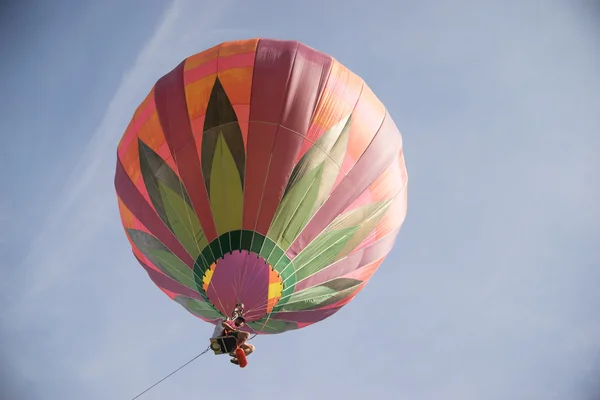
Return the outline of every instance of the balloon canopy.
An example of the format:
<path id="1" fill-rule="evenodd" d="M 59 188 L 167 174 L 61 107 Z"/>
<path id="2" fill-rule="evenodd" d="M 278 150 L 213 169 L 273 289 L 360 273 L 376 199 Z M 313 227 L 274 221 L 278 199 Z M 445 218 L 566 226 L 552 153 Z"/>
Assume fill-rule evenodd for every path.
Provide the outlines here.
<path id="1" fill-rule="evenodd" d="M 237 303 L 244 303 L 248 327 L 257 333 L 278 333 L 307 326 L 334 314 L 361 290 L 390 251 L 406 215 L 407 177 L 400 133 L 383 105 L 362 80 L 330 56 L 295 41 L 255 39 L 223 43 L 186 59 L 159 80 L 135 112 L 119 144 L 115 183 L 122 222 L 137 260 L 160 289 L 194 315 L 212 323 L 224 316 L 230 316 Z"/>

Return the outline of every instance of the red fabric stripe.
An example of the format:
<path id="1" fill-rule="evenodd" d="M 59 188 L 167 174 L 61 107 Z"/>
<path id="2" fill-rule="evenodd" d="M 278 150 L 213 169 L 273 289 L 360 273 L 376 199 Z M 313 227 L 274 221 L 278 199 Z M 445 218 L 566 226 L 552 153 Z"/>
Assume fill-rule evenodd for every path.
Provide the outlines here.
<path id="1" fill-rule="evenodd" d="M 264 189 L 263 197 L 257 222 L 256 231 L 261 234 L 266 235 L 273 219 L 278 206 L 280 202 L 291 174 L 295 165 L 295 159 L 303 144 L 304 138 L 283 127 L 279 127 L 276 137 L 274 146 L 267 159 L 270 163 L 268 170 L 268 175 Z"/>
<path id="2" fill-rule="evenodd" d="M 161 78 L 155 86 L 155 101 L 160 122 L 166 139 L 174 159 L 177 165 L 182 182 L 186 189 L 204 232 L 209 242 L 217 237 L 214 221 L 212 217 L 209 199 L 202 177 L 202 170 L 188 114 L 184 86 L 184 61 L 169 73 Z"/>
<path id="3" fill-rule="evenodd" d="M 118 195 L 125 205 L 140 222 L 160 241 L 183 262 L 191 268 L 193 267 L 194 261 L 174 235 L 162 221 L 151 206 L 144 199 L 127 174 L 119 158 L 117 164 L 115 178 L 115 187 Z"/>
<path id="4" fill-rule="evenodd" d="M 256 122 L 249 122 L 249 132 L 250 132 L 247 149 L 244 192 L 243 229 L 250 230 L 254 230 L 256 223 L 268 169 L 272 149 L 274 144 L 277 131 L 277 125 L 267 124 Z"/>

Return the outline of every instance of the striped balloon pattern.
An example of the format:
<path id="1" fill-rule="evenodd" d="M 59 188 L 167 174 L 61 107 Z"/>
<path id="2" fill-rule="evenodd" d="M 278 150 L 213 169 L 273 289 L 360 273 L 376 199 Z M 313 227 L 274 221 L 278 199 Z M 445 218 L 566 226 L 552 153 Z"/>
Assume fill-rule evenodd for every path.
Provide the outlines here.
<path id="1" fill-rule="evenodd" d="M 407 212 L 407 176 L 401 135 L 386 109 L 361 78 L 333 58 L 296 41 L 273 40 L 261 38 L 223 43 L 186 59 L 159 79 L 135 112 L 118 145 L 115 184 L 122 223 L 136 259 L 159 289 L 194 315 L 211 324 L 231 314 L 237 303 L 244 303 L 248 330 L 262 334 L 272 334 L 302 328 L 331 316 L 358 294 L 391 251 Z"/>

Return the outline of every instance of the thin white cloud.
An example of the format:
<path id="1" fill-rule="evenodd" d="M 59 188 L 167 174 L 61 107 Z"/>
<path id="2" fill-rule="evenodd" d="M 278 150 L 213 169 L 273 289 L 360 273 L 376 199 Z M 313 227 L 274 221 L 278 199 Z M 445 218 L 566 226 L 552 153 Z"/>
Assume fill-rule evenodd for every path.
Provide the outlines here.
<path id="1" fill-rule="evenodd" d="M 5 203 L 5 201 L 1 196 L 0 199 L 0 246 L 3 246 L 4 243 L 6 238 L 6 230 L 1 228 L 6 226 L 8 223 L 8 208 Z"/>
<path id="2" fill-rule="evenodd" d="M 115 166 L 116 146 L 135 109 L 158 78 L 176 65 L 185 57 L 206 47 L 205 43 L 210 43 L 211 30 L 228 3 L 210 3 L 211 7 L 204 7 L 185 1 L 174 1 L 165 13 L 153 36 L 141 50 L 132 68 L 125 73 L 100 125 L 95 131 L 65 185 L 65 191 L 56 208 L 39 230 L 22 267 L 36 265 L 36 270 L 27 283 L 27 296 L 38 296 L 54 286 L 77 267 L 77 260 L 92 246 L 98 229 L 107 223 L 107 213 L 112 217 L 116 209 L 116 198 L 112 189 L 107 187 L 109 180 L 111 185 Z"/>
<path id="3" fill-rule="evenodd" d="M 37 265 L 36 273 L 28 283 L 28 296 L 35 296 L 52 287 L 77 265 L 72 261 L 85 250 L 86 242 L 94 237 L 96 228 L 107 220 L 103 215 L 111 205 L 107 204 L 106 179 L 111 173 L 110 162 L 114 157 L 116 145 L 136 106 L 143 97 L 157 74 L 156 68 L 152 68 L 159 57 L 165 39 L 172 30 L 180 12 L 179 2 L 174 2 L 165 14 L 154 35 L 141 51 L 133 67 L 124 75 L 115 95 L 108 105 L 107 111 L 100 125 L 95 131 L 65 185 L 65 193 L 58 202 L 58 207 L 41 227 L 32 242 L 32 246 L 24 262 L 24 266 Z M 38 262 L 43 259 L 43 263 Z"/>
<path id="4" fill-rule="evenodd" d="M 102 381 L 108 376 L 114 379 L 113 390 L 119 379 L 131 387 L 124 392 L 140 388 L 151 379 L 144 374 L 144 359 L 152 350 L 177 341 L 178 330 L 176 318 L 169 321 L 171 328 L 162 330 L 160 336 L 150 337 L 126 349 L 112 346 L 115 339 L 134 335 L 127 329 L 127 321 L 114 320 L 100 332 L 90 332 L 86 339 L 78 338 L 79 334 L 69 330 L 78 325 L 72 318 L 77 317 L 85 332 L 84 314 L 101 312 L 103 308 L 89 302 L 90 298 L 101 299 L 103 292 L 110 293 L 112 287 L 123 274 L 134 274 L 159 301 L 159 307 L 180 308 L 170 304 L 166 296 L 158 297 L 156 291 L 135 266 L 124 234 L 119 227 L 117 202 L 113 184 L 117 144 L 137 106 L 141 102 L 157 79 L 179 63 L 183 58 L 214 44 L 227 32 L 221 31 L 213 35 L 212 31 L 231 2 L 200 2 L 176 0 L 168 7 L 152 36 L 140 51 L 132 67 L 124 74 L 100 124 L 94 132 L 64 185 L 63 195 L 54 200 L 56 207 L 41 224 L 22 263 L 17 270 L 17 279 L 10 289 L 15 297 L 3 318 L 6 329 L 13 332 L 31 332 L 38 329 L 47 329 L 43 348 L 47 349 L 62 343 L 60 337 L 72 339 L 74 348 L 82 348 L 57 361 L 82 384 Z M 51 384 L 40 377 L 49 377 L 48 366 L 42 359 L 51 353 L 39 354 L 32 347 L 13 360 L 17 371 L 23 376 L 45 381 L 42 386 Z M 123 374 L 132 363 L 137 363 L 139 381 L 131 377 L 123 381 Z M 111 262 L 125 263 L 130 265 L 115 265 Z M 120 371 L 121 376 L 116 376 L 114 371 Z M 118 298 L 121 293 L 111 293 Z M 114 368 L 116 362 L 121 368 Z"/>

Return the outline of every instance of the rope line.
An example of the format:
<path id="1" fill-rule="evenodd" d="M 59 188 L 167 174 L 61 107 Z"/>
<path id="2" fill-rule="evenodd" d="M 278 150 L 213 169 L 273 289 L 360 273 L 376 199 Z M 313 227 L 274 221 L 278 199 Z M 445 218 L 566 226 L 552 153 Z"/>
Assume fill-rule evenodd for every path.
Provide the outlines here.
<path id="1" fill-rule="evenodd" d="M 210 345 L 207 349 L 202 352 L 169 374 L 136 396 L 131 399 L 131 400 L 135 400 L 165 380 L 194 361 L 198 358 L 206 353 L 210 350 Z"/>

